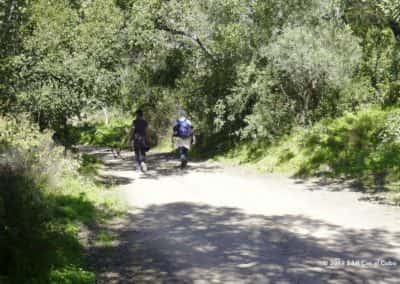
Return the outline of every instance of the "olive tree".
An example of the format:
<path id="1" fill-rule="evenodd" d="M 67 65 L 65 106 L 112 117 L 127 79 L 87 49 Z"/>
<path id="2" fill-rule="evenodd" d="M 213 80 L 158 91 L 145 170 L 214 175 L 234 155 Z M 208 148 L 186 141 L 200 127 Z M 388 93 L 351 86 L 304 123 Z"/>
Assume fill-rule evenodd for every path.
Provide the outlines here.
<path id="1" fill-rule="evenodd" d="M 281 34 L 277 35 L 275 39 L 266 47 L 264 52 L 270 63 L 275 74 L 280 80 L 281 91 L 285 94 L 287 93 L 295 101 L 299 116 L 299 121 L 303 124 L 310 123 L 310 111 L 319 107 L 323 100 L 329 94 L 324 90 L 331 89 L 340 89 L 348 83 L 357 64 L 359 64 L 361 56 L 361 50 L 358 43 L 358 39 L 354 36 L 349 28 L 345 26 L 339 29 L 328 25 L 321 25 L 317 27 L 301 26 L 288 26 L 283 29 Z"/>

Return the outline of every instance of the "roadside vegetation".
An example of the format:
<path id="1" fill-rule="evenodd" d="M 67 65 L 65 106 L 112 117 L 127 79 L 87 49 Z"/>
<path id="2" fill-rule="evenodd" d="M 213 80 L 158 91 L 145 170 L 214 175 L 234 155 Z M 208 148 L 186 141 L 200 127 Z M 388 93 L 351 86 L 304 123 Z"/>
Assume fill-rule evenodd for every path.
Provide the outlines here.
<path id="1" fill-rule="evenodd" d="M 357 189 L 368 193 L 389 192 L 393 203 L 400 205 L 400 134 L 399 130 L 400 120 L 400 109 L 396 108 L 384 111 L 376 108 L 372 108 L 352 113 L 348 113 L 341 117 L 334 119 L 325 119 L 308 128 L 298 128 L 288 135 L 282 137 L 273 143 L 265 144 L 245 142 L 215 157 L 216 160 L 229 163 L 249 166 L 264 172 L 276 172 L 288 174 L 298 177 L 308 177 L 312 176 L 321 178 L 350 180 Z"/>
<path id="2" fill-rule="evenodd" d="M 121 149 L 129 148 L 128 139 L 131 123 L 131 121 L 127 120 L 122 120 L 116 119 L 107 124 L 103 122 L 84 122 L 77 126 L 71 126 L 69 130 L 70 135 L 69 139 L 73 140 L 75 145 L 92 145 L 106 147 L 123 148 Z"/>
<path id="3" fill-rule="evenodd" d="M 123 213 L 123 207 L 112 194 L 112 190 L 94 182 L 93 177 L 96 173 L 99 160 L 88 155 L 84 155 L 79 159 L 74 158 L 69 154 L 65 156 L 64 149 L 53 142 L 51 132 L 40 132 L 37 127 L 24 118 L 18 120 L 1 118 L 0 124 L 0 228 L 0 278 L 2 283 L 95 283 L 94 273 L 87 270 L 84 258 L 84 249 L 78 234 L 84 229 L 88 230 L 97 223 L 104 222 Z"/>

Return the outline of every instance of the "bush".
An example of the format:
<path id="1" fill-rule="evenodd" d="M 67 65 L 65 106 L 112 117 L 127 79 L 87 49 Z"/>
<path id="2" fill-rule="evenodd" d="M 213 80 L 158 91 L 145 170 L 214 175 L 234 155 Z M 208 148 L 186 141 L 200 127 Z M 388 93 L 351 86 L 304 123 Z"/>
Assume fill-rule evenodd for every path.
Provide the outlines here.
<path id="1" fill-rule="evenodd" d="M 397 182 L 400 178 L 400 167 L 398 162 L 400 158 L 400 144 L 398 139 L 399 111 L 384 111 L 372 108 L 352 114 L 347 114 L 338 119 L 322 121 L 309 130 L 302 133 L 299 143 L 300 154 L 293 155 L 301 158 L 298 171 L 298 175 L 310 175 L 323 174 L 334 177 L 354 178 L 367 188 L 373 188 L 380 191 L 386 186 Z"/>
<path id="2" fill-rule="evenodd" d="M 69 266 L 69 267 L 59 270 L 52 272 L 51 276 L 50 277 L 50 283 L 65 284 L 86 284 L 95 283 L 95 279 L 94 274 L 83 270 L 83 269 L 72 266 Z"/>
<path id="3" fill-rule="evenodd" d="M 2 186 L 0 190 L 0 252 L 0 279 L 13 283 L 94 283 L 94 274 L 85 270 L 82 257 L 83 249 L 77 238 L 80 224 L 87 224 L 101 220 L 106 220 L 118 213 L 115 209 L 114 199 L 106 198 L 100 187 L 80 176 L 77 171 L 79 164 L 70 158 L 65 158 L 63 149 L 54 145 L 51 138 L 51 133 L 42 133 L 32 124 L 27 121 L 20 121 L 1 118 L 0 123 L 1 138 L 0 143 L 0 182 Z M 91 167 L 98 161 L 88 156 L 83 156 L 81 168 Z"/>
<path id="4" fill-rule="evenodd" d="M 46 204 L 41 189 L 37 187 L 35 181 L 21 173 L 0 171 L 0 183 L 3 185 L 0 194 L 0 251 L 2 252 L 0 256 L 0 275 L 8 275 L 11 282 L 16 283 L 25 283 L 29 278 L 34 279 L 39 283 L 45 282 L 51 268 L 52 262 L 56 258 L 54 244 L 53 240 L 60 232 L 51 227 L 51 209 Z"/>
<path id="5" fill-rule="evenodd" d="M 92 176 L 96 175 L 101 165 L 101 160 L 98 158 L 96 156 L 84 153 L 81 157 L 81 164 L 78 170 L 78 172 L 85 176 Z"/>
<path id="6" fill-rule="evenodd" d="M 70 127 L 69 131 L 71 136 L 72 144 L 77 144 L 90 145 L 110 147 L 117 147 L 124 148 L 128 147 L 128 141 L 131 122 L 127 120 L 115 120 L 108 124 L 100 123 L 92 124 L 86 123 L 80 126 Z"/>
<path id="7" fill-rule="evenodd" d="M 309 128 L 300 128 L 294 131 L 289 135 L 283 137 L 274 144 L 257 144 L 245 143 L 230 151 L 225 157 L 239 163 L 252 163 L 265 170 L 289 172 L 296 175 L 305 177 L 321 175 L 331 177 L 340 177 L 357 180 L 359 184 L 364 186 L 364 189 L 381 190 L 389 189 L 399 191 L 398 185 L 400 180 L 400 134 L 399 130 L 400 120 L 400 109 L 386 110 L 371 108 L 355 113 L 348 113 L 338 119 L 325 119 Z"/>
<path id="8" fill-rule="evenodd" d="M 128 142 L 132 121 L 124 119 L 116 119 L 107 124 L 102 123 L 90 124 L 86 123 L 81 126 L 70 127 L 70 140 L 73 141 L 72 144 L 77 144 L 110 147 L 125 149 L 130 147 Z M 159 139 L 156 129 L 148 128 L 148 136 L 150 147 L 154 147 L 158 145 Z"/>
<path id="9" fill-rule="evenodd" d="M 365 181 L 372 177 L 376 185 L 383 185 L 384 183 L 382 179 L 397 172 L 399 168 L 398 161 L 400 157 L 400 144 L 396 141 L 398 127 L 392 127 L 393 123 L 393 118 L 397 112 L 387 112 L 375 109 L 370 109 L 365 111 L 361 111 L 356 114 L 348 114 L 341 118 L 331 121 L 321 123 L 306 133 L 304 139 L 304 148 L 305 154 L 309 157 L 300 171 L 307 173 L 315 173 L 324 164 L 330 168 L 333 175 L 343 175 L 357 178 Z"/>

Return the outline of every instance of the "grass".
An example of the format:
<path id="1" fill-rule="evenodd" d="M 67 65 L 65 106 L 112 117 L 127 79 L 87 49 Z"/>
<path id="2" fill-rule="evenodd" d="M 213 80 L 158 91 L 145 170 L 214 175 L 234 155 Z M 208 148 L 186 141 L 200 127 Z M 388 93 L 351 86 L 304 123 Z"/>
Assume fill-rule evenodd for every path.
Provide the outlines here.
<path id="1" fill-rule="evenodd" d="M 308 129 L 300 128 L 293 131 L 291 135 L 283 137 L 273 144 L 251 143 L 247 142 L 238 145 L 224 154 L 216 156 L 216 160 L 233 164 L 250 166 L 261 171 L 279 172 L 301 177 L 320 176 L 331 178 L 340 178 L 357 180 L 364 191 L 400 193 L 400 142 L 398 133 L 400 117 L 400 111 L 396 109 L 389 110 L 369 109 L 355 113 L 349 113 L 340 118 L 323 120 Z"/>
<path id="2" fill-rule="evenodd" d="M 111 189 L 95 183 L 92 177 L 96 174 L 99 164 L 99 160 L 89 155 L 83 155 L 79 170 L 87 175 L 84 176 L 75 171 L 66 170 L 54 183 L 49 180 L 38 180 L 23 171 L 10 170 L 4 169 L 0 172 L 0 183 L 2 187 L 0 194 L 0 249 L 2 253 L 0 257 L 0 275 L 1 283 L 36 284 L 46 283 L 63 284 L 87 284 L 95 283 L 95 276 L 93 272 L 86 269 L 85 260 L 83 256 L 84 248 L 77 237 L 83 227 L 89 228 L 100 224 L 104 224 L 113 218 L 122 215 L 125 210 Z M 102 242 L 106 242 L 111 239 L 101 235 Z"/>
<path id="3" fill-rule="evenodd" d="M 97 220 L 98 216 L 103 215 L 92 199 L 84 194 L 86 187 L 81 183 L 79 187 L 69 188 L 68 178 L 62 181 L 60 190 L 56 192 L 36 183 L 31 179 L 22 175 L 1 175 L 0 179 L 2 183 L 6 181 L 6 189 L 8 193 L 2 192 L 3 207 L 5 214 L 5 219 L 1 220 L 3 232 L 1 238 L 2 255 L 0 258 L 2 275 L 8 277 L 6 282 L 13 283 L 94 283 L 94 273 L 86 271 L 83 258 L 83 248 L 77 237 L 81 224 L 88 224 Z"/>
<path id="4" fill-rule="evenodd" d="M 100 231 L 97 235 L 97 242 L 99 245 L 106 246 L 111 246 L 112 244 L 115 240 L 115 236 L 112 234 L 106 231 Z"/>
<path id="5" fill-rule="evenodd" d="M 77 240 L 77 236 L 82 225 L 89 227 L 95 224 L 104 224 L 113 218 L 124 214 L 125 209 L 111 189 L 100 185 L 93 180 L 101 166 L 101 161 L 93 155 L 83 154 L 80 163 L 79 172 L 85 175 L 68 175 L 64 177 L 57 192 L 52 191 L 48 196 L 55 208 L 54 221 L 55 224 L 64 228 L 66 233 L 65 237 L 61 239 L 56 245 L 60 253 L 59 256 L 62 260 L 60 267 L 51 270 L 50 277 L 51 283 L 60 283 L 64 284 L 75 283 L 94 283 L 94 273 L 86 270 L 82 256 L 83 254 L 83 248 Z M 104 246 L 112 241 L 111 235 L 107 235 L 107 232 L 100 232 L 97 238 Z"/>
<path id="6" fill-rule="evenodd" d="M 94 155 L 83 153 L 81 157 L 81 164 L 78 170 L 79 173 L 85 176 L 87 176 L 92 177 L 96 175 L 100 169 L 102 165 L 102 161 Z"/>
<path id="7" fill-rule="evenodd" d="M 95 277 L 93 273 L 84 270 L 80 267 L 76 267 L 76 266 L 71 265 L 61 269 L 53 271 L 51 274 L 50 279 L 50 283 L 54 283 L 54 284 L 58 283 L 67 284 L 84 284 L 95 283 Z"/>

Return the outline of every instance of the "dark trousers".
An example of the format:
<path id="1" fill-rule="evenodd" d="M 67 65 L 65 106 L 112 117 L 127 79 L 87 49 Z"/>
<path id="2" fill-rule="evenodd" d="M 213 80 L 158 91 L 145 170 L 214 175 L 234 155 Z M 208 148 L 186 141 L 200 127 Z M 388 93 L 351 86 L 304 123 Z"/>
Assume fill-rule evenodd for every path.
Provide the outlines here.
<path id="1" fill-rule="evenodd" d="M 187 161 L 188 157 L 188 149 L 185 147 L 179 147 L 179 156 L 181 161 Z"/>
<path id="2" fill-rule="evenodd" d="M 138 164 L 140 164 L 145 161 L 146 156 L 146 152 L 144 148 L 142 147 L 135 147 L 134 151 L 135 153 L 135 159 Z"/>

